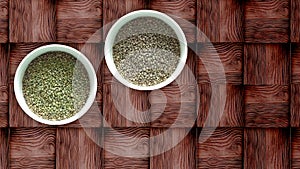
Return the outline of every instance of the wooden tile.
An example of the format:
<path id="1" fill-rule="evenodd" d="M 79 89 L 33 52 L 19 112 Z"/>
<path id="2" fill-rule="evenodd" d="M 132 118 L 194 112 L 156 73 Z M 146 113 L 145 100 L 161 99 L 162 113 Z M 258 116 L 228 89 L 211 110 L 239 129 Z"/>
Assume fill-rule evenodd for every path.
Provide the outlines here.
<path id="1" fill-rule="evenodd" d="M 83 129 L 61 128 L 57 128 L 56 151 L 56 169 L 75 168 L 79 169 L 94 168 L 102 168 L 103 161 L 102 150 L 100 146 L 103 138 L 102 136 L 102 132 L 101 128 L 87 128 Z"/>
<path id="2" fill-rule="evenodd" d="M 289 51 L 289 46 L 285 44 L 246 44 L 244 47 L 244 84 L 249 85 L 271 85 L 276 84 L 285 85 L 289 84 L 289 78 L 290 74 L 289 72 L 290 58 L 288 53 Z"/>
<path id="3" fill-rule="evenodd" d="M 243 2 L 238 0 L 197 0 L 197 28 L 199 29 L 197 35 L 197 41 L 200 42 L 208 42 L 206 41 L 215 42 L 243 42 Z"/>
<path id="4" fill-rule="evenodd" d="M 8 59 L 9 59 L 8 52 L 8 45 L 4 44 L 0 44 L 0 86 L 7 86 L 8 80 L 8 62 L 9 64 Z M 1 96 L 4 97 L 0 94 L 0 99 L 1 97 Z"/>
<path id="5" fill-rule="evenodd" d="M 196 130 L 192 129 L 192 131 L 188 132 L 188 129 L 182 128 L 172 128 L 167 129 L 163 128 L 150 128 L 150 137 L 154 139 L 150 139 L 150 151 L 151 155 L 150 162 L 150 169 L 154 169 L 161 168 L 166 169 L 183 168 L 187 168 L 192 169 L 196 168 L 196 156 L 195 158 L 196 150 Z M 162 147 L 168 147 L 174 144 L 174 147 L 167 151 L 163 152 L 161 151 L 166 149 Z M 181 142 L 177 143 L 178 138 L 182 137 L 186 132 L 187 134 Z M 168 129 L 168 132 L 164 131 Z"/>
<path id="6" fill-rule="evenodd" d="M 17 168 L 37 168 L 41 167 L 47 169 L 51 169 L 55 167 L 55 138 L 56 136 L 55 129 L 43 128 L 23 128 L 21 129 L 11 129 L 10 138 L 10 168 L 14 169 Z"/>
<path id="7" fill-rule="evenodd" d="M 214 168 L 242 168 L 243 164 L 243 154 L 242 156 L 243 149 L 242 144 L 243 146 L 243 130 L 238 128 L 218 128 L 214 131 L 210 128 L 203 128 L 200 132 L 199 139 L 197 145 L 197 169 Z M 209 136 L 211 136 L 206 140 L 201 140 Z"/>
<path id="8" fill-rule="evenodd" d="M 235 84 L 242 84 L 243 80 L 242 78 L 243 74 L 243 44 L 237 43 L 212 43 L 214 44 L 206 43 L 200 43 L 197 47 L 197 52 L 198 56 L 197 61 L 197 75 L 198 83 L 224 83 Z"/>
<path id="9" fill-rule="evenodd" d="M 4 43 L 8 42 L 8 17 L 9 5 L 8 0 L 0 0 L 0 43 Z"/>
<path id="10" fill-rule="evenodd" d="M 9 96 L 8 87 L 8 45 L 4 44 L 0 44 L 0 127 L 7 127 L 8 125 L 8 94 Z"/>
<path id="11" fill-rule="evenodd" d="M 245 123 L 246 127 L 259 127 L 263 128 L 268 127 L 289 127 L 289 86 L 273 85 L 271 86 L 245 86 Z"/>
<path id="12" fill-rule="evenodd" d="M 233 85 L 217 84 L 219 85 L 211 84 L 199 84 L 200 101 L 199 106 L 197 122 L 198 127 L 243 127 L 244 125 L 244 104 L 243 100 L 244 97 L 243 86 L 239 85 Z M 226 90 L 226 97 L 222 97 L 222 92 Z M 217 96 L 212 96 L 212 89 L 214 89 L 216 93 L 214 94 Z M 224 107 L 221 106 L 224 104 L 221 104 L 226 98 Z"/>
<path id="13" fill-rule="evenodd" d="M 244 27 L 245 31 L 244 35 L 245 39 L 245 42 L 254 43 L 285 43 L 289 41 L 289 0 L 272 0 L 268 1 L 254 0 L 248 0 L 245 4 L 245 23 Z"/>
<path id="14" fill-rule="evenodd" d="M 118 82 L 116 82 L 109 84 L 103 84 L 103 107 L 104 125 L 105 127 L 109 126 L 116 127 L 126 127 L 149 126 L 149 112 L 148 93 L 144 91 L 139 91 L 131 89 L 123 85 Z"/>
<path id="15" fill-rule="evenodd" d="M 105 128 L 104 147 L 104 169 L 113 169 L 118 168 L 123 169 L 127 168 L 138 169 L 149 169 L 149 138 L 150 134 L 148 128 Z"/>
<path id="16" fill-rule="evenodd" d="M 245 129 L 244 136 L 244 169 L 263 168 L 289 168 L 289 129 Z"/>
<path id="17" fill-rule="evenodd" d="M 290 156 L 291 160 L 291 168 L 294 169 L 299 168 L 300 166 L 300 139 L 299 141 L 300 137 L 300 132 L 299 128 L 293 128 L 291 131 L 291 158 Z"/>
<path id="18" fill-rule="evenodd" d="M 299 96 L 300 92 L 300 85 L 298 84 L 291 84 L 291 89 L 290 108 L 290 122 L 291 127 L 300 127 L 300 100 Z"/>
<path id="19" fill-rule="evenodd" d="M 150 9 L 159 11 L 169 15 L 174 18 L 181 27 L 183 30 L 189 43 L 192 43 L 196 41 L 196 30 L 195 26 L 196 22 L 196 1 L 194 0 L 177 0 L 173 1 L 165 0 L 153 0 L 149 1 L 149 7 Z"/>
<path id="20" fill-rule="evenodd" d="M 57 1 L 56 11 L 57 23 L 57 41 L 67 43 L 84 43 L 88 41 L 89 43 L 96 42 L 100 42 L 102 39 L 102 30 L 101 32 L 102 24 L 102 0 L 82 0 L 78 1 L 74 0 L 63 0 L 61 1 Z"/>
<path id="21" fill-rule="evenodd" d="M 292 43 L 294 44 L 291 44 L 291 74 L 292 72 L 291 77 L 291 83 L 296 84 L 300 83 L 300 67 L 299 69 L 300 65 L 300 44 L 296 43 Z"/>
<path id="22" fill-rule="evenodd" d="M 8 141 L 9 137 L 8 133 L 8 129 L 0 129 L 0 150 L 1 154 L 0 161 L 0 168 L 4 169 L 8 169 L 9 167 L 9 159 L 10 161 L 9 156 L 9 146 Z"/>
<path id="23" fill-rule="evenodd" d="M 291 0 L 290 3 L 290 41 L 293 42 L 300 42 L 300 1 L 298 0 Z"/>
<path id="24" fill-rule="evenodd" d="M 9 16 L 10 20 L 9 24 L 10 34 L 10 42 L 42 42 L 52 42 L 56 40 L 56 31 L 55 24 L 56 26 L 55 11 L 55 0 L 11 0 L 10 3 L 10 12 Z"/>
<path id="25" fill-rule="evenodd" d="M 129 0 L 131 1 L 125 0 L 120 0 L 116 1 L 110 0 L 103 0 L 103 31 L 104 39 L 110 28 L 115 21 L 124 15 L 128 13 L 136 10 L 145 9 L 147 4 L 147 0 Z"/>

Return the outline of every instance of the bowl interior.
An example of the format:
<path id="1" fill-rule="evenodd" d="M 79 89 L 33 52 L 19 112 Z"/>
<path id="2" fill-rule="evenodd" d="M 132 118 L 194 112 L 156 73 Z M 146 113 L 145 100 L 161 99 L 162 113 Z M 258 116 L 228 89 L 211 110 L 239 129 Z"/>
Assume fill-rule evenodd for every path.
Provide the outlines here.
<path id="1" fill-rule="evenodd" d="M 128 14 L 120 18 L 111 28 L 106 38 L 105 43 L 105 59 L 109 69 L 113 76 L 123 84 L 131 88 L 138 90 L 153 90 L 161 88 L 169 84 L 179 76 L 185 65 L 187 57 L 187 42 L 184 33 L 180 27 L 172 18 L 165 14 L 157 11 L 151 10 L 138 10 L 140 11 L 135 11 Z M 120 74 L 117 69 L 113 59 L 113 50 L 112 50 L 116 36 L 119 32 L 120 28 L 130 21 L 140 17 L 154 17 L 161 20 L 170 26 L 174 31 L 180 43 L 180 59 L 178 64 L 174 72 L 164 81 L 158 84 L 151 86 L 140 86 L 136 85 L 125 79 Z"/>
<path id="2" fill-rule="evenodd" d="M 52 125 L 60 125 L 69 123 L 74 121 L 78 119 L 88 111 L 92 104 L 95 98 L 97 89 L 97 80 L 96 75 L 94 69 L 92 65 L 86 57 L 80 52 L 73 48 L 63 45 L 55 44 L 51 44 L 53 45 L 48 45 L 40 47 L 34 50 L 27 55 L 22 61 L 19 65 L 16 72 L 14 80 L 14 89 L 17 101 L 25 113 L 35 120 L 42 123 Z M 22 88 L 23 84 L 22 83 L 25 72 L 30 63 L 36 58 L 43 54 L 49 52 L 53 51 L 58 51 L 65 52 L 70 54 L 83 64 L 88 74 L 90 85 L 90 89 L 88 98 L 82 109 L 73 116 L 67 119 L 59 121 L 53 121 L 41 118 L 37 115 L 31 111 L 27 104 L 23 94 Z"/>

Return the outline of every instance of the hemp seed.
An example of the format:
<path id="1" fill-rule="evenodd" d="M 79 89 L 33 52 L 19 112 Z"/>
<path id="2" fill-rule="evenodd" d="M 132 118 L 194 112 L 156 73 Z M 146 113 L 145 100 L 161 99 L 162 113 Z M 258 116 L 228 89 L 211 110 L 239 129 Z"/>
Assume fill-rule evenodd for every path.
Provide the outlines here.
<path id="1" fill-rule="evenodd" d="M 76 60 L 73 56 L 67 53 L 66 52 L 48 52 L 38 57 L 31 62 L 25 72 L 23 80 L 23 93 L 27 104 L 32 111 L 41 118 L 54 121 L 64 120 L 73 116 L 84 106 L 89 94 L 89 81 L 86 69 L 81 62 Z"/>
<path id="2" fill-rule="evenodd" d="M 168 25 L 161 20 L 153 17 L 140 17 L 129 22 L 120 29 L 115 39 L 113 49 L 113 58 L 117 69 L 121 76 L 132 83 L 141 86 L 152 86 L 161 83 L 171 76 L 171 75 L 175 70 L 179 62 L 180 56 L 180 43 L 174 30 Z"/>

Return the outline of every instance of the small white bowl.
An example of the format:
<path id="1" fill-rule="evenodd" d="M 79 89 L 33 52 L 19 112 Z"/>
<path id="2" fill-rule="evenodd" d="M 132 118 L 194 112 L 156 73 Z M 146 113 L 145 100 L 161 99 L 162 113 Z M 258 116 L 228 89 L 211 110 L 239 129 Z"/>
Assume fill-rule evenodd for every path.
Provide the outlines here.
<path id="1" fill-rule="evenodd" d="M 108 33 L 105 42 L 104 53 L 105 51 L 105 59 L 108 67 L 110 71 L 116 79 L 126 86 L 133 89 L 140 90 L 153 90 L 161 88 L 169 84 L 176 79 L 183 69 L 185 65 L 188 51 L 186 38 L 181 28 L 172 18 L 165 14 L 157 11 L 151 10 L 139 10 L 127 14 L 122 17 L 118 20 L 115 23 L 111 28 Z M 176 69 L 171 76 L 164 81 L 158 84 L 151 86 L 138 86 L 123 78 L 118 71 L 114 63 L 113 56 L 113 50 L 112 50 L 116 36 L 122 26 L 134 19 L 138 18 L 140 17 L 154 17 L 159 19 L 163 21 L 171 27 L 175 32 L 180 43 L 180 59 Z"/>
<path id="2" fill-rule="evenodd" d="M 17 68 L 14 80 L 14 90 L 17 101 L 25 113 L 38 122 L 50 125 L 62 125 L 73 122 L 78 119 L 86 113 L 89 109 L 93 103 L 96 96 L 97 88 L 97 81 L 96 74 L 92 65 L 88 59 L 82 53 L 75 49 L 71 47 L 63 45 L 54 44 L 43 46 L 38 48 L 29 53 L 21 62 Z M 83 64 L 87 71 L 89 79 L 90 85 L 90 89 L 88 98 L 85 104 L 80 111 L 70 118 L 59 121 L 53 121 L 41 118 L 31 111 L 27 104 L 23 95 L 22 87 L 22 83 L 23 77 L 27 68 L 32 61 L 36 58 L 43 54 L 52 51 L 58 51 L 65 52 L 70 54 L 76 58 Z"/>

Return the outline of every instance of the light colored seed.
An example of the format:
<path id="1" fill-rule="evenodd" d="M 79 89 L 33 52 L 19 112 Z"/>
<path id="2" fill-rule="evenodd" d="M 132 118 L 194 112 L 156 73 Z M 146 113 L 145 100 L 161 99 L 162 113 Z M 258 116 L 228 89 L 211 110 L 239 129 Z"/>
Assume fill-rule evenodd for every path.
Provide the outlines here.
<path id="1" fill-rule="evenodd" d="M 176 34 L 172 28 L 162 21 L 153 17 L 142 17 L 131 21 L 123 26 L 118 33 L 115 40 L 113 48 L 113 58 L 117 69 L 122 76 L 129 81 L 137 85 L 144 86 L 152 86 L 160 83 L 166 80 L 175 70 L 178 64 L 180 56 L 180 44 L 177 38 Z"/>

